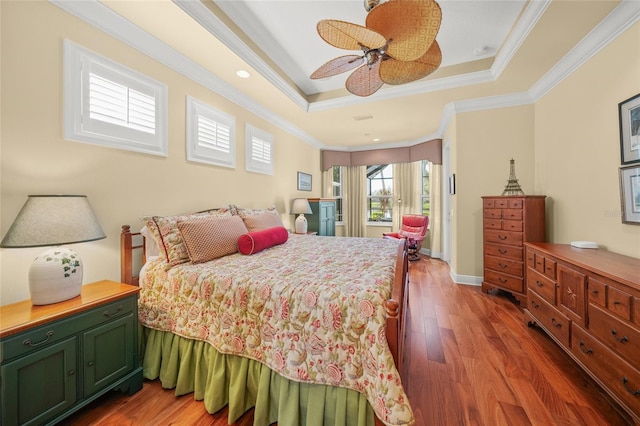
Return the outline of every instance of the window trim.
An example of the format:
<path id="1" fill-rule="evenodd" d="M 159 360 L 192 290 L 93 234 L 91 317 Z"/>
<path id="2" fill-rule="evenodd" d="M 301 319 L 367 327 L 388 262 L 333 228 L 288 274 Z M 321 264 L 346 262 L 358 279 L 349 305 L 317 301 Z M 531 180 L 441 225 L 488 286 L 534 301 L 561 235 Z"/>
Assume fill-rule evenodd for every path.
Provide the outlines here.
<path id="1" fill-rule="evenodd" d="M 63 89 L 64 103 L 64 139 L 72 141 L 168 157 L 168 89 L 166 85 L 65 39 L 63 45 L 63 51 L 64 85 Z M 114 124 L 89 119 L 88 103 L 83 101 L 83 94 L 89 89 L 88 84 L 91 65 L 104 68 L 117 75 L 121 80 L 129 80 L 134 87 L 144 87 L 146 91 L 152 92 L 155 103 L 155 112 L 154 135 Z"/>
<path id="2" fill-rule="evenodd" d="M 186 153 L 188 161 L 196 162 L 235 169 L 236 163 L 235 117 L 222 111 L 216 109 L 188 95 L 186 101 Z M 199 117 L 203 117 L 216 123 L 216 125 L 222 125 L 228 127 L 229 131 L 229 151 L 225 153 L 201 146 L 198 139 L 199 129 Z"/>
<path id="3" fill-rule="evenodd" d="M 251 125 L 247 123 L 245 126 L 245 167 L 247 171 L 257 173 L 274 176 L 274 139 L 272 134 Z M 269 163 L 253 160 L 254 143 L 253 142 L 254 138 L 259 140 L 269 145 Z"/>
<path id="4" fill-rule="evenodd" d="M 340 212 L 340 216 L 341 220 L 336 219 L 336 225 L 344 225 L 344 194 L 343 196 L 344 189 L 343 174 L 343 170 L 341 166 L 332 166 L 331 173 L 331 182 L 332 186 L 331 191 L 331 195 L 336 201 L 336 209 L 335 216 L 338 217 L 338 203 L 341 207 Z M 340 196 L 335 196 L 333 189 L 334 182 L 333 177 L 333 171 L 334 173 L 333 167 L 338 169 L 339 176 Z M 337 201 L 340 200 L 340 203 Z"/>

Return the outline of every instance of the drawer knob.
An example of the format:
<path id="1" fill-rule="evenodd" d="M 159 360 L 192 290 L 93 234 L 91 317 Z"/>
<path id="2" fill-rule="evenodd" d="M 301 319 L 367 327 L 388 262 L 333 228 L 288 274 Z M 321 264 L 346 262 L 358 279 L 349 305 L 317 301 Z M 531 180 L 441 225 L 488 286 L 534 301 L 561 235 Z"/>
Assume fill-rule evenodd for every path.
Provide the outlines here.
<path id="1" fill-rule="evenodd" d="M 628 341 L 629 340 L 627 336 L 623 336 L 623 337 L 619 339 L 616 337 L 617 333 L 615 329 L 612 329 L 611 332 L 614 337 L 614 339 L 620 343 L 624 343 Z"/>
<path id="2" fill-rule="evenodd" d="M 585 350 L 585 345 L 583 341 L 580 341 L 579 344 L 581 351 L 586 354 L 590 354 L 594 352 L 593 351 L 591 348 Z"/>
<path id="3" fill-rule="evenodd" d="M 507 250 L 505 249 L 498 249 L 498 252 L 501 254 L 506 254 L 507 252 Z"/>
<path id="4" fill-rule="evenodd" d="M 112 313 L 108 312 L 110 311 L 104 311 L 102 315 L 109 318 L 117 315 L 123 310 L 123 307 L 121 306 L 119 306 L 116 312 Z"/>
<path id="5" fill-rule="evenodd" d="M 499 235 L 498 234 L 498 238 L 501 240 L 506 240 L 508 237 L 507 236 Z"/>
<path id="6" fill-rule="evenodd" d="M 498 280 L 503 284 L 505 284 L 509 281 L 507 279 L 501 278 L 499 276 Z"/>
<path id="7" fill-rule="evenodd" d="M 89 366 L 87 367 L 92 367 L 94 366 L 94 362 L 93 361 L 89 361 L 87 365 Z"/>
<path id="8" fill-rule="evenodd" d="M 76 372 L 75 373 L 75 369 L 73 369 L 69 371 L 68 374 L 70 376 L 74 376 Z"/>
<path id="9" fill-rule="evenodd" d="M 551 321 L 554 327 L 558 328 L 562 327 L 562 323 L 556 321 L 555 318 L 552 318 Z"/>
<path id="10" fill-rule="evenodd" d="M 539 309 L 540 305 L 535 302 L 536 301 L 531 300 L 531 304 L 535 309 Z"/>
<path id="11" fill-rule="evenodd" d="M 508 265 L 506 264 L 500 263 L 497 265 L 501 268 L 503 268 L 503 269 L 508 267 Z"/>
<path id="12" fill-rule="evenodd" d="M 625 388 L 627 391 L 628 392 L 633 395 L 636 396 L 640 395 L 640 389 L 634 391 L 634 390 L 627 385 L 628 381 L 629 380 L 625 377 L 623 377 L 623 384 Z"/>
<path id="13" fill-rule="evenodd" d="M 544 286 L 544 283 L 540 282 L 541 281 L 536 281 L 536 285 L 541 288 Z"/>
<path id="14" fill-rule="evenodd" d="M 592 289 L 592 294 L 596 295 L 600 292 L 598 290 L 594 289 L 593 291 Z"/>
<path id="15" fill-rule="evenodd" d="M 620 305 L 621 302 L 616 300 L 616 301 L 613 302 L 614 305 Z"/>
<path id="16" fill-rule="evenodd" d="M 53 332 L 52 330 L 47 332 L 45 338 L 42 340 L 38 342 L 33 343 L 31 339 L 27 339 L 23 341 L 23 345 L 32 347 L 36 347 L 46 343 L 54 334 L 54 330 Z"/>

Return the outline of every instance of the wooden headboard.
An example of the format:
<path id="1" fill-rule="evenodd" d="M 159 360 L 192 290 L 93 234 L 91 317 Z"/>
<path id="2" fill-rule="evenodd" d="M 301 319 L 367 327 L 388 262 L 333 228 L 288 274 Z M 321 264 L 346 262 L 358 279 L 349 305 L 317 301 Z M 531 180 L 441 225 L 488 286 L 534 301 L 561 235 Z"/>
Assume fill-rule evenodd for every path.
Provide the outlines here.
<path id="1" fill-rule="evenodd" d="M 145 238 L 140 232 L 132 233 L 129 225 L 123 225 L 122 227 L 120 241 L 121 239 L 121 282 L 124 283 L 139 286 L 139 278 L 138 271 L 136 271 L 134 276 L 133 265 L 133 253 L 141 250 L 142 264 L 146 263 Z M 134 237 L 140 237 L 141 243 L 134 243 Z"/>

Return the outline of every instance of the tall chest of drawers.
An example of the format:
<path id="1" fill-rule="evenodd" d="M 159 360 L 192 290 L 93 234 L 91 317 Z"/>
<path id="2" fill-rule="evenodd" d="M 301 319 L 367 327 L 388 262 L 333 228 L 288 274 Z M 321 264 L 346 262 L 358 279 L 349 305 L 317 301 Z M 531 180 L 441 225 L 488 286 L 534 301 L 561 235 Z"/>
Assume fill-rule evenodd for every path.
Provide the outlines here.
<path id="1" fill-rule="evenodd" d="M 524 309 L 525 323 L 538 325 L 628 413 L 636 424 L 640 424 L 640 260 L 599 249 L 578 249 L 565 244 L 527 243 L 526 248 L 528 306 Z"/>
<path id="2" fill-rule="evenodd" d="M 485 293 L 494 288 L 498 288 L 512 293 L 521 303 L 526 298 L 525 279 L 524 242 L 541 242 L 545 241 L 546 228 L 545 223 L 545 196 L 483 196 L 483 249 L 484 275 L 481 289 Z"/>

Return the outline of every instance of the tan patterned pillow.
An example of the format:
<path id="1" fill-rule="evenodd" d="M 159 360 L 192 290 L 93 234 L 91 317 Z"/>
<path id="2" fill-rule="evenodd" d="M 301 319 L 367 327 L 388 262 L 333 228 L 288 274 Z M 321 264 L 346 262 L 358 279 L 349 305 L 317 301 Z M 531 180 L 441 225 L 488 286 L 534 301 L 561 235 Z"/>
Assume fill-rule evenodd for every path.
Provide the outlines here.
<path id="1" fill-rule="evenodd" d="M 263 213 L 265 214 L 249 215 L 242 218 L 245 225 L 249 232 L 257 231 L 271 228 L 276 227 L 282 227 L 283 225 L 280 216 L 276 213 Z"/>
<path id="2" fill-rule="evenodd" d="M 192 263 L 200 263 L 205 262 L 234 253 L 238 252 L 238 238 L 248 232 L 240 216 L 213 216 L 201 218 L 195 218 L 176 222 L 184 241 L 187 252 Z"/>
<path id="3" fill-rule="evenodd" d="M 245 208 L 239 207 L 235 205 L 231 205 L 229 206 L 233 213 L 238 215 L 244 218 L 248 216 L 265 214 L 266 213 L 273 213 L 278 214 L 277 208 L 274 205 L 266 209 L 259 209 Z"/>
<path id="4" fill-rule="evenodd" d="M 196 218 L 200 218 L 212 216 L 231 216 L 230 208 L 224 208 L 203 212 L 172 216 L 148 216 L 141 218 L 154 235 L 160 250 L 160 254 L 164 256 L 165 260 L 172 266 L 189 261 L 189 256 L 187 251 L 181 234 L 177 226 L 177 222 Z"/>

